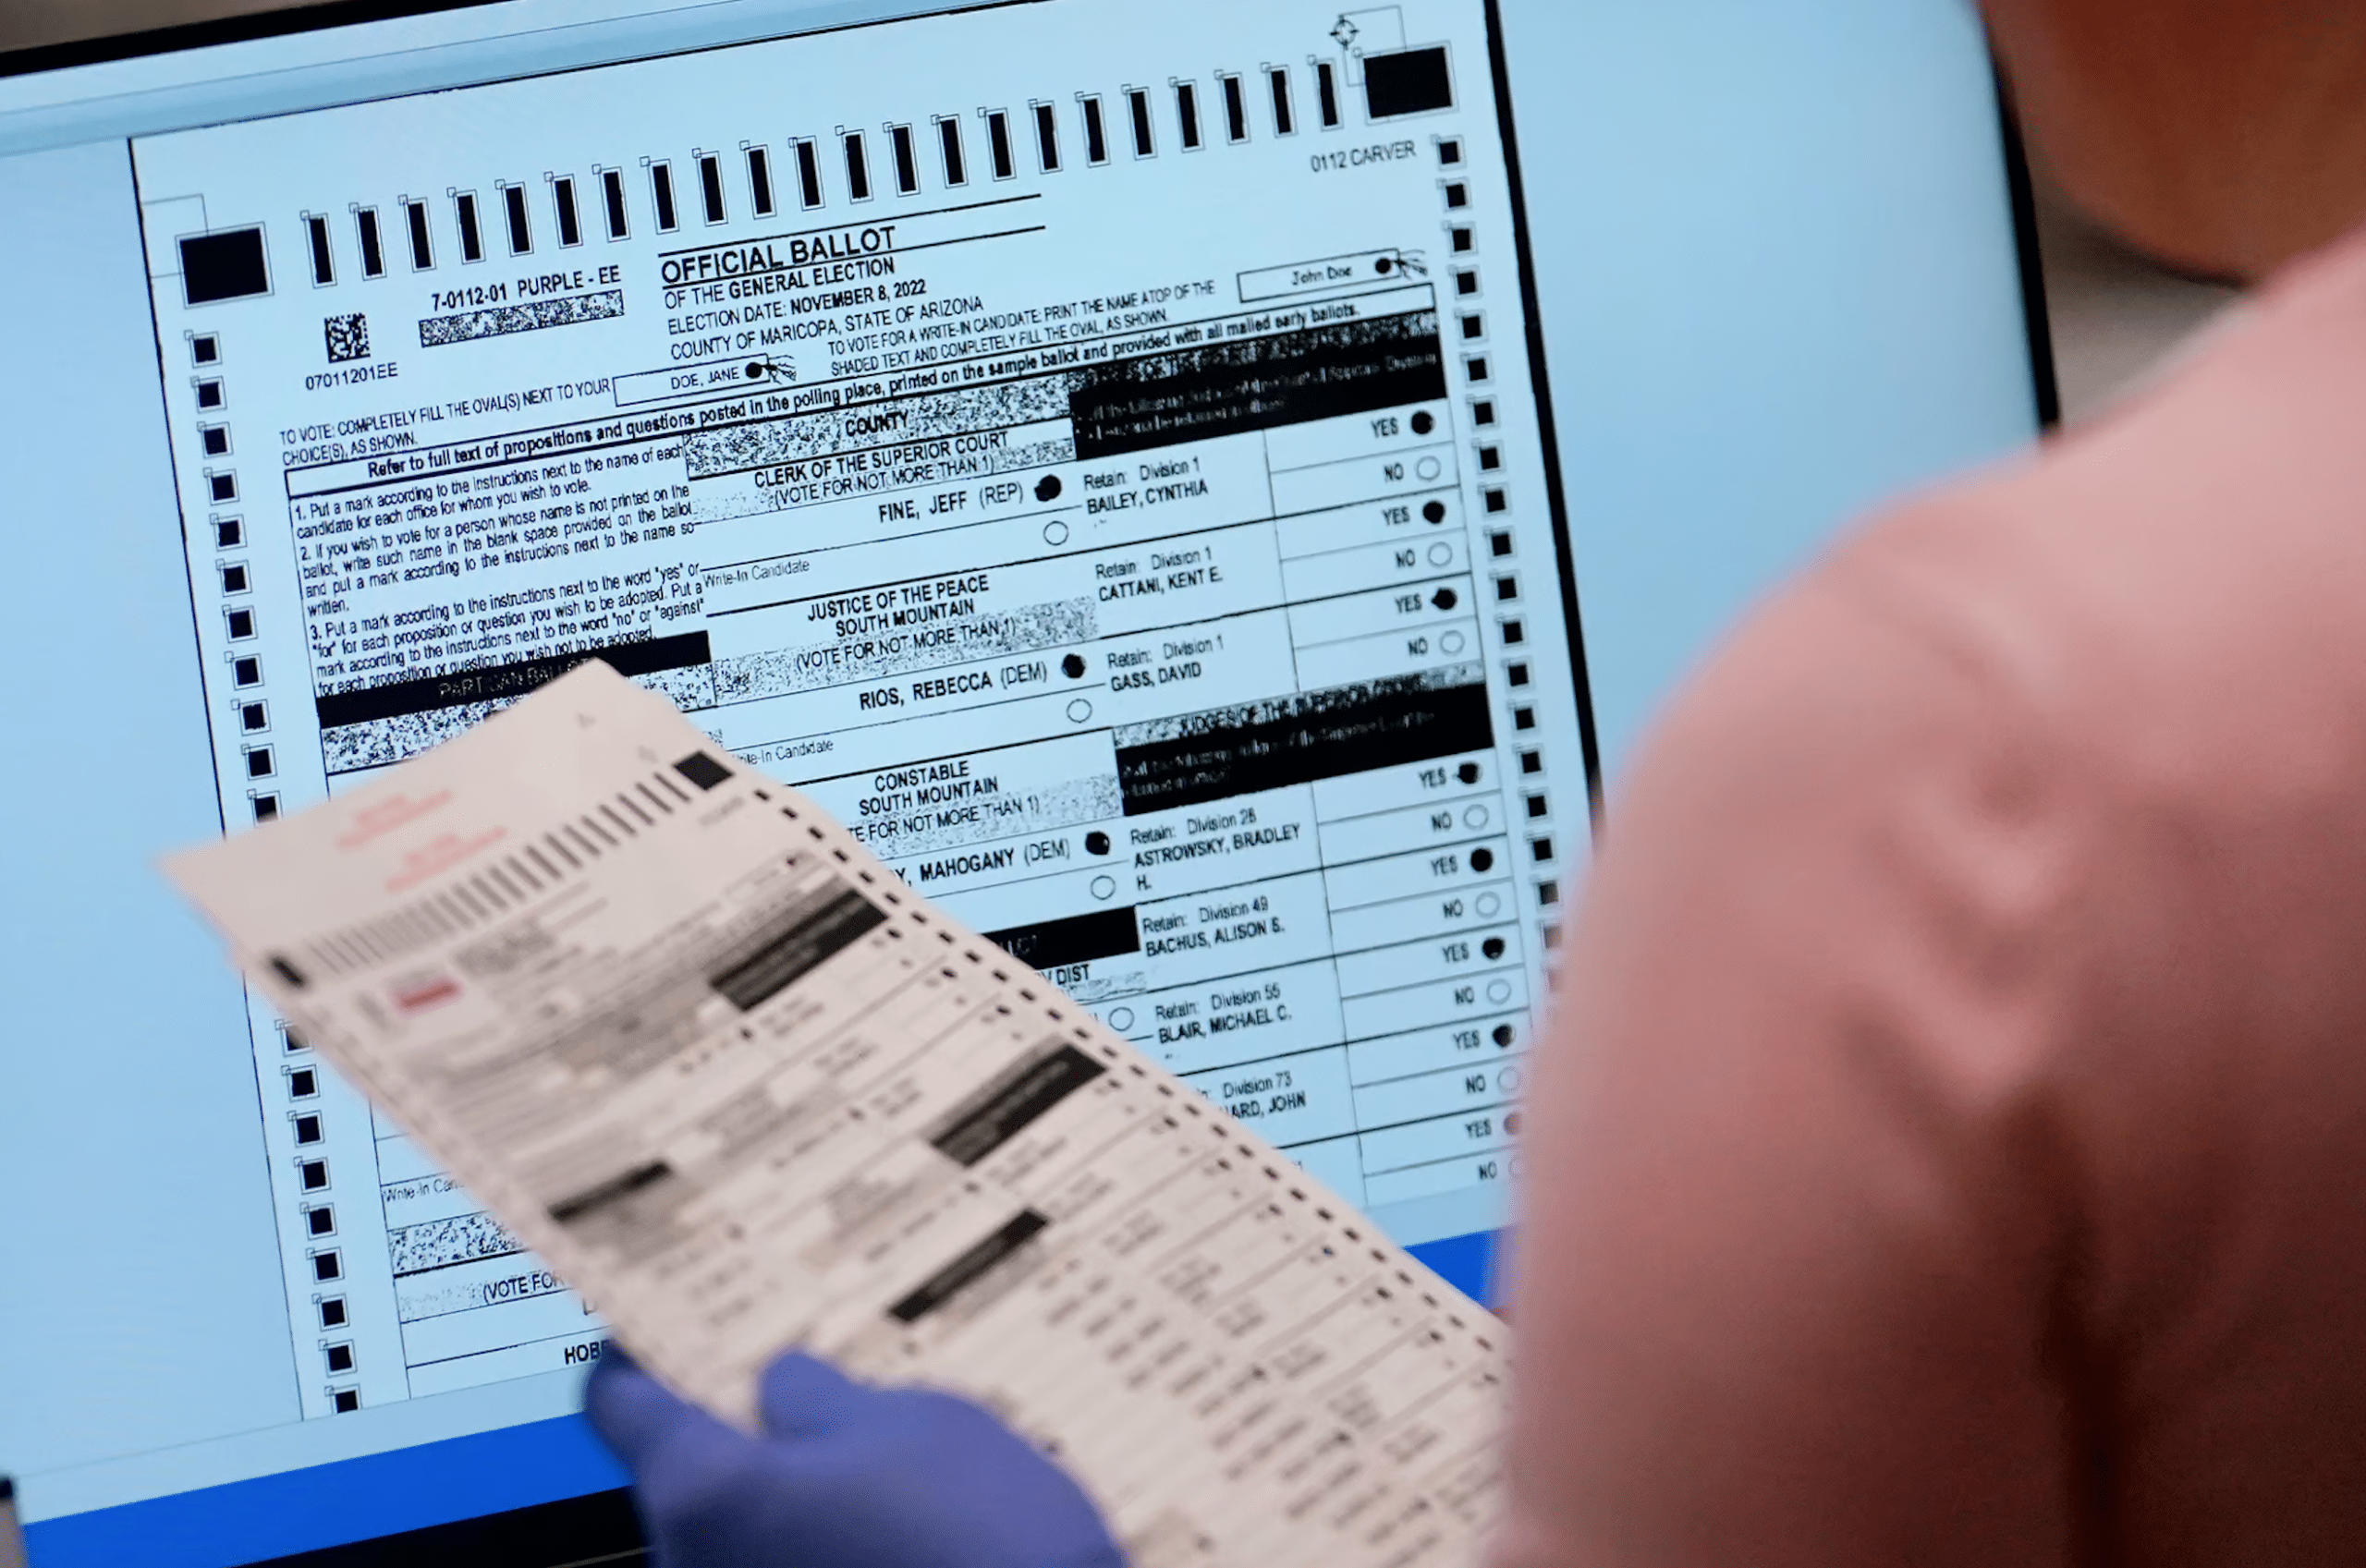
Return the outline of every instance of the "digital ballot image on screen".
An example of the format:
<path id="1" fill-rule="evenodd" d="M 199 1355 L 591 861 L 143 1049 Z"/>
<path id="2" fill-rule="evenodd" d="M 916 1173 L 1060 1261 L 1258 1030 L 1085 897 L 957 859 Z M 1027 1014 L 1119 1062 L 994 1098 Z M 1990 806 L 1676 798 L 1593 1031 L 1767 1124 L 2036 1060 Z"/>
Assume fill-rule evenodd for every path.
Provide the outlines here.
<path id="1" fill-rule="evenodd" d="M 899 870 L 1416 1244 L 1503 1223 L 1518 1156 L 1517 1095 L 1564 893 L 1590 833 L 1587 713 L 1523 270 L 1514 156 L 1482 0 L 1428 0 L 1349 11 L 1311 0 L 1200 0 L 1188 28 L 1145 28 L 1116 0 L 1054 0 L 914 18 L 137 139 L 132 147 L 224 808 L 234 828 L 303 808 L 459 733 L 591 653 L 667 696 L 726 748 L 812 796 Z M 260 1011 L 254 1028 L 299 1360 L 335 1341 L 305 1410 L 317 1416 L 566 1366 L 598 1340 L 588 1307 Z"/>

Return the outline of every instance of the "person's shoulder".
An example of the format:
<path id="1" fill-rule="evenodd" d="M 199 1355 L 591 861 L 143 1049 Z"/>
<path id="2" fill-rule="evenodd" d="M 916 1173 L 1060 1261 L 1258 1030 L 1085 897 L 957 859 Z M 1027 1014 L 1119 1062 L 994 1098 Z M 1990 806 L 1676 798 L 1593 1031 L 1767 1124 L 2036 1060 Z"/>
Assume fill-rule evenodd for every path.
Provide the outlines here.
<path id="1" fill-rule="evenodd" d="M 1986 473 L 1899 505 L 1850 536 L 1740 627 L 1667 714 L 1610 816 L 1627 833 L 1661 818 L 1744 825 L 1811 815 L 1863 831 L 1945 794 L 2020 803 L 2094 857 L 2146 853 L 2117 841 L 2128 821 L 2180 820 L 2194 837 L 2214 837 L 2301 795 L 2356 794 L 2366 820 L 2366 238 L 2305 264 L 2111 416 Z"/>
<path id="2" fill-rule="evenodd" d="M 2366 234 L 2299 266 L 2119 409 L 1994 473 L 1906 505 L 1847 542 L 1801 587 L 1811 595 L 1846 602 L 1903 638 L 1938 646 L 2067 749 L 2142 790 L 2203 790 L 2223 800 L 2247 782 L 2276 788 L 2352 737 L 2326 727 L 2366 710 Z"/>

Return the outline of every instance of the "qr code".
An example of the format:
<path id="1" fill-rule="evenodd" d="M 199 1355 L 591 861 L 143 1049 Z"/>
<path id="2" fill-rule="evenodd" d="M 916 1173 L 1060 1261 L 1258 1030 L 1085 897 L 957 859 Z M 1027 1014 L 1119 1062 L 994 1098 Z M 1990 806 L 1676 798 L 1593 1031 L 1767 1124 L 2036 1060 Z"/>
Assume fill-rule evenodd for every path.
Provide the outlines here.
<path id="1" fill-rule="evenodd" d="M 332 364 L 351 362 L 368 359 L 372 352 L 368 323 L 364 313 L 355 313 L 330 317 L 323 321 L 327 359 Z"/>

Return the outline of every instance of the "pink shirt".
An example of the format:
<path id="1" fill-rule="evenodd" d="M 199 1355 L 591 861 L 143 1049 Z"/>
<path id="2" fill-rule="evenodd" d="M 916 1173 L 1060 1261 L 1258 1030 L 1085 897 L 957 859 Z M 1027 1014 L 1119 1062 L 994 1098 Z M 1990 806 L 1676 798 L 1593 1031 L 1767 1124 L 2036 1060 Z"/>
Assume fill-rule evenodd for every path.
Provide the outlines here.
<path id="1" fill-rule="evenodd" d="M 1516 1297 L 1515 1498 L 1497 1568 L 1701 1564 L 2324 1563 L 2366 1558 L 2366 236 L 2303 265 L 2163 386 L 2032 464 L 1907 509 L 1855 539 L 1755 619 L 1680 701 L 1616 802 L 1531 1104 L 1527 1211 Z"/>

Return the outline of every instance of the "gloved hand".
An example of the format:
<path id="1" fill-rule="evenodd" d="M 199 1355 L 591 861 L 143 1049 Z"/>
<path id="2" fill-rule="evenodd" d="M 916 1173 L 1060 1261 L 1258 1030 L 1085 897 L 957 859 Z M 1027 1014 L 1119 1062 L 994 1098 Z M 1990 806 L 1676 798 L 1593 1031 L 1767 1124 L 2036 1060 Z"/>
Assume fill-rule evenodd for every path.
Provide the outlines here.
<path id="1" fill-rule="evenodd" d="M 785 1355 L 764 1373 L 759 1396 L 764 1436 L 750 1437 L 688 1404 L 612 1350 L 587 1386 L 587 1412 L 599 1433 L 635 1475 L 637 1505 L 653 1549 L 653 1568 L 1121 1568 L 1125 1560 L 1085 1494 L 1066 1473 L 982 1408 L 946 1393 L 871 1389 L 805 1355 Z"/>

